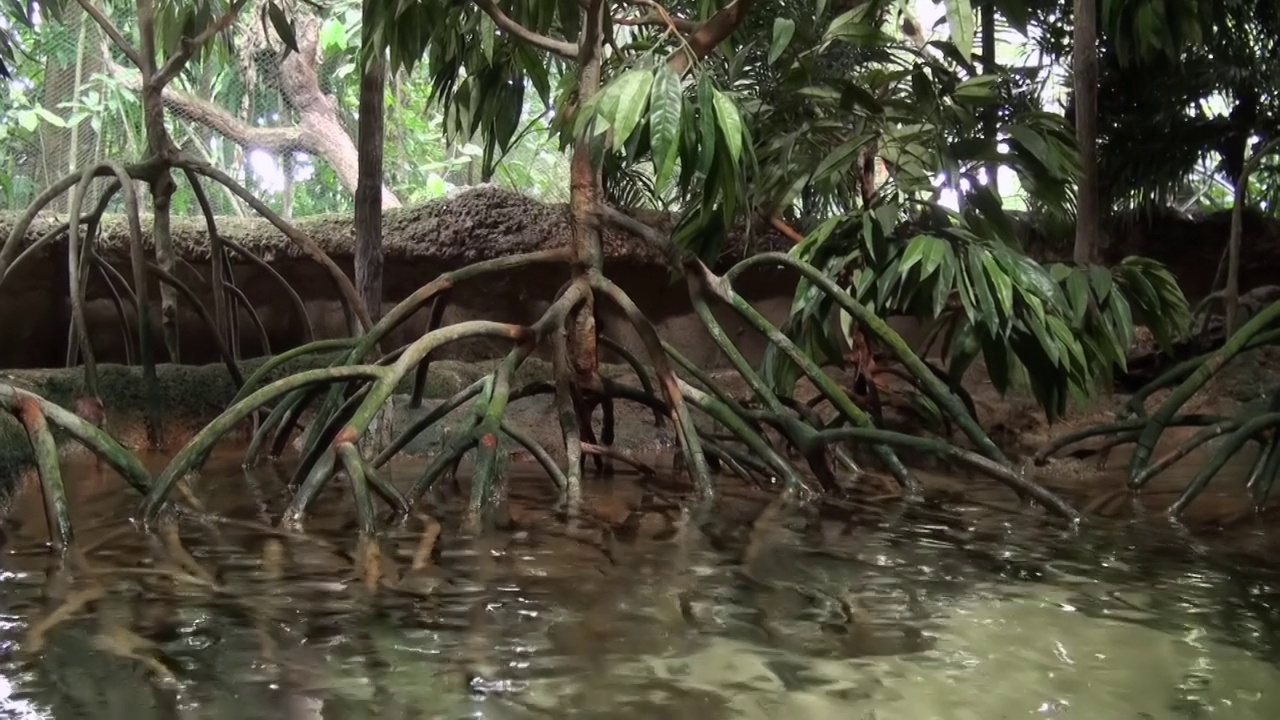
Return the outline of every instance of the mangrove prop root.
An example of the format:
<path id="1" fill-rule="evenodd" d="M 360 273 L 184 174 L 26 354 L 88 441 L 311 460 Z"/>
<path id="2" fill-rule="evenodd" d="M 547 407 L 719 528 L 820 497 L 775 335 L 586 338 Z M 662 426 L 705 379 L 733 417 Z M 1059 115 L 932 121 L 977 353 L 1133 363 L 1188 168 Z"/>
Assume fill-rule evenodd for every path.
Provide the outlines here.
<path id="1" fill-rule="evenodd" d="M 1225 420 L 1204 428 L 1193 436 L 1189 440 L 1157 460 L 1136 477 L 1130 478 L 1127 482 L 1129 489 L 1134 490 L 1140 489 L 1161 473 L 1206 443 L 1227 433 L 1236 431 L 1240 426 L 1239 422 L 1232 420 Z"/>
<path id="2" fill-rule="evenodd" d="M 376 515 L 366 476 L 365 464 L 356 445 L 351 442 L 343 442 L 337 447 L 337 452 L 350 482 L 355 500 L 361 535 L 368 539 L 376 534 Z"/>
<path id="3" fill-rule="evenodd" d="M 1147 421 L 1141 418 L 1135 418 L 1092 426 L 1056 437 L 1033 457 L 1034 464 L 1042 465 L 1052 456 L 1070 446 L 1086 440 L 1107 435 L 1122 435 L 1128 433 L 1140 432 Z M 1229 419 L 1219 416 L 1196 414 L 1189 414 L 1174 417 L 1169 424 L 1173 426 L 1198 426 L 1211 425 Z"/>
<path id="4" fill-rule="evenodd" d="M 1268 412 L 1255 417 L 1244 423 L 1234 432 L 1227 436 L 1208 463 L 1202 468 L 1187 486 L 1179 497 L 1168 509 L 1169 514 L 1175 517 L 1181 514 L 1202 492 L 1227 462 L 1252 438 L 1260 433 L 1280 425 L 1280 412 Z"/>
<path id="5" fill-rule="evenodd" d="M 725 274 L 726 281 L 732 282 L 733 278 L 753 266 L 768 263 L 783 265 L 795 270 L 825 293 L 858 322 L 861 327 L 889 349 L 926 391 L 927 395 L 953 419 L 982 455 L 1000 464 L 1007 464 L 1007 459 L 981 428 L 970 414 L 962 401 L 952 393 L 950 389 L 888 324 L 837 286 L 831 279 L 808 263 L 783 253 L 772 252 L 753 256 L 740 262 Z"/>
<path id="6" fill-rule="evenodd" d="M 568 486 L 568 481 L 565 473 L 561 470 L 547 450 L 530 436 L 517 428 L 510 425 L 507 421 L 503 420 L 501 430 L 510 438 L 526 449 L 544 469 L 551 478 L 560 492 L 565 492 Z"/>
<path id="7" fill-rule="evenodd" d="M 162 286 L 170 287 L 183 297 L 191 306 L 208 331 L 220 355 L 223 359 L 233 383 L 238 388 L 244 384 L 244 378 L 222 335 L 217 329 L 215 322 L 204 305 L 188 287 L 169 272 L 152 263 L 147 263 L 147 270 L 159 280 Z M 176 327 L 172 327 L 174 338 L 172 342 L 176 343 Z"/>
<path id="8" fill-rule="evenodd" d="M 311 259 L 322 265 L 326 270 L 338 289 L 345 309 L 354 319 L 352 330 L 354 334 L 373 326 L 367 309 L 351 281 L 328 255 L 310 238 L 278 215 L 260 199 L 225 173 L 206 163 L 188 158 L 181 158 L 171 165 L 210 179 L 228 189 L 279 230 Z"/>
<path id="9" fill-rule="evenodd" d="M 481 378 L 454 395 L 411 424 L 374 458 L 371 466 L 378 468 L 383 466 L 410 442 L 433 425 L 477 395 L 487 386 L 488 378 Z"/>
<path id="10" fill-rule="evenodd" d="M 503 361 L 494 374 L 484 411 L 476 430 L 480 436 L 471 486 L 471 498 L 468 511 L 475 518 L 479 518 L 482 511 L 497 502 L 496 491 L 502 472 L 498 436 L 509 401 L 512 376 L 533 350 L 532 343 L 526 343 L 512 350 Z"/>
<path id="11" fill-rule="evenodd" d="M 621 358 L 632 370 L 644 390 L 651 395 L 657 395 L 652 379 L 637 356 L 619 342 L 602 334 L 598 337 L 600 344 Z M 656 427 L 662 428 L 665 424 L 663 416 L 655 410 L 654 421 Z"/>
<path id="12" fill-rule="evenodd" d="M 453 463 L 460 459 L 478 443 L 478 435 L 474 432 L 468 432 L 455 438 L 444 451 L 437 456 L 410 488 L 404 496 L 411 507 L 415 507 L 424 495 L 433 487 L 435 483 Z"/>
<path id="13" fill-rule="evenodd" d="M 1056 495 L 1014 470 L 981 455 L 958 448 L 942 441 L 883 430 L 859 428 L 840 428 L 818 432 L 819 440 L 825 442 L 842 439 L 853 439 L 889 444 L 919 452 L 937 455 L 964 465 L 1010 487 L 1021 496 L 1033 498 L 1051 511 L 1075 523 L 1081 522 L 1083 518 L 1074 508 Z"/>
<path id="14" fill-rule="evenodd" d="M 231 406 L 200 431 L 177 453 L 151 487 L 144 504 L 144 515 L 150 522 L 162 508 L 170 490 L 177 479 L 196 469 L 220 439 L 261 407 L 296 390 L 314 385 L 341 382 L 352 379 L 383 378 L 388 369 L 376 366 L 357 365 L 335 367 L 306 371 L 283 378 L 254 392 Z"/>
<path id="15" fill-rule="evenodd" d="M 696 429 L 684 403 L 678 380 L 667 361 L 667 356 L 656 330 L 630 298 L 618 287 L 599 273 L 592 273 L 590 278 L 593 289 L 603 293 L 624 313 L 644 344 L 658 378 L 658 383 L 672 411 L 672 417 L 683 455 L 689 459 L 691 472 L 695 488 L 704 499 L 714 496 L 714 488 Z"/>
<path id="16" fill-rule="evenodd" d="M 725 427 L 754 454 L 763 460 L 776 476 L 783 480 L 785 486 L 812 495 L 816 493 L 803 477 L 800 472 L 783 458 L 741 417 L 732 412 L 728 405 L 706 393 L 678 380 L 681 392 L 689 402 Z"/>
<path id="17" fill-rule="evenodd" d="M 653 476 L 658 474 L 653 468 L 624 450 L 607 446 L 583 443 L 582 448 L 583 453 L 599 456 L 615 460 L 632 467 L 644 475 Z"/>
<path id="18" fill-rule="evenodd" d="M 370 486 L 399 516 L 407 516 L 412 510 L 403 495 L 388 478 L 366 461 L 364 469 Z"/>
<path id="19" fill-rule="evenodd" d="M 1146 424 L 1131 457 L 1129 472 L 1130 478 L 1136 478 L 1145 470 L 1157 443 L 1175 415 L 1213 376 L 1242 352 L 1252 339 L 1271 327 L 1280 317 L 1280 302 L 1276 302 L 1261 311 L 1229 338 L 1225 345 L 1207 359 L 1184 381 L 1175 389 Z"/>
<path id="20" fill-rule="evenodd" d="M 40 479 L 47 522 L 52 544 L 59 549 L 65 548 L 74 540 L 65 490 L 61 474 L 57 446 L 44 415 L 35 401 L 24 400 L 19 402 L 21 410 L 17 414 L 27 433 L 33 448 L 37 471 Z"/>
<path id="21" fill-rule="evenodd" d="M 430 367 L 431 357 L 427 356 L 417 367 L 409 406 L 413 409 L 420 408 L 422 403 Z M 432 299 L 427 328 L 427 333 L 439 328 L 443 320 L 443 316 L 448 304 L 451 289 L 445 289 Z"/>
<path id="22" fill-rule="evenodd" d="M 49 424 L 70 436 L 98 457 L 104 460 L 132 486 L 141 493 L 147 493 L 151 485 L 151 478 L 145 467 L 132 455 L 103 430 L 72 412 L 44 399 L 33 393 L 8 385 L 0 384 L 0 406 L 18 416 L 29 408 L 36 408 Z"/>
<path id="23" fill-rule="evenodd" d="M 314 326 L 303 302 L 299 294 L 277 270 L 264 260 L 229 238 L 221 238 L 221 242 L 226 246 L 229 251 L 241 257 L 262 271 L 276 283 L 284 292 L 291 304 L 304 332 L 304 340 L 309 343 L 315 340 Z"/>
<path id="24" fill-rule="evenodd" d="M 1255 510 L 1260 512 L 1264 509 L 1272 488 L 1280 472 L 1280 434 L 1273 434 L 1272 439 L 1268 442 L 1260 456 L 1265 457 L 1257 482 L 1253 488 L 1253 499 Z"/>
<path id="25" fill-rule="evenodd" d="M 476 279 L 487 274 L 543 264 L 568 262 L 569 253 L 564 248 L 492 259 L 476 263 L 443 274 L 408 296 L 389 311 L 367 332 L 359 337 L 344 361 L 351 364 L 363 362 L 378 346 L 386 335 L 398 327 L 434 298 L 463 282 Z M 337 404 L 337 388 L 328 394 L 318 413 L 319 418 L 327 416 Z"/>
<path id="26" fill-rule="evenodd" d="M 826 396 L 843 416 L 857 427 L 869 429 L 875 427 L 871 417 L 851 400 L 848 395 L 784 334 L 737 294 L 726 280 L 716 276 L 699 262 L 691 271 L 699 271 L 706 277 L 702 287 L 731 307 L 784 353 L 814 384 L 822 395 Z M 890 447 L 883 445 L 876 445 L 873 449 L 908 494 L 916 495 L 920 492 L 919 482 L 901 461 Z"/>
<path id="27" fill-rule="evenodd" d="M 1178 363 L 1144 386 L 1131 396 L 1118 414 L 1123 419 L 1132 416 L 1141 416 L 1145 414 L 1145 401 L 1156 393 L 1183 381 L 1191 375 L 1211 357 L 1214 353 L 1206 353 Z M 1262 347 L 1280 343 L 1280 328 L 1259 333 L 1248 341 L 1241 352 L 1246 352 Z"/>
<path id="28" fill-rule="evenodd" d="M 282 527 L 297 531 L 301 530 L 302 519 L 312 502 L 332 476 L 336 460 L 336 453 L 332 448 L 328 448 L 322 453 L 284 511 L 281 522 Z"/>
<path id="29" fill-rule="evenodd" d="M 567 330 L 563 327 L 556 330 L 553 336 L 553 371 L 555 382 L 555 406 L 565 445 L 567 460 L 564 492 L 568 507 L 575 513 L 581 502 L 582 454 L 582 444 L 578 413 L 574 407 L 572 396 L 572 370 L 569 359 Z"/>

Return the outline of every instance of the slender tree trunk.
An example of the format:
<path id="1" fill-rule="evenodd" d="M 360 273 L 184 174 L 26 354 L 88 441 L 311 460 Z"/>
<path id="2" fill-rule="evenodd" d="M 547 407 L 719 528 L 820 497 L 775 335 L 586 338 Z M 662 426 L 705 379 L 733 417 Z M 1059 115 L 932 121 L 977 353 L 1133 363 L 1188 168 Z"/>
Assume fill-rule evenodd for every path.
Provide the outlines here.
<path id="1" fill-rule="evenodd" d="M 1247 201 L 1248 178 L 1246 170 L 1238 180 L 1236 185 L 1227 252 L 1228 265 L 1226 282 L 1223 292 L 1223 299 L 1225 314 L 1225 333 L 1228 338 L 1236 331 L 1239 312 L 1239 276 L 1240 256 L 1242 240 L 1244 211 Z"/>
<path id="2" fill-rule="evenodd" d="M 981 8 L 982 34 L 982 49 L 983 73 L 989 75 L 997 72 L 996 55 L 995 10 L 993 2 L 989 0 Z M 992 149 L 996 147 L 999 122 L 999 104 L 992 103 L 986 112 L 984 120 L 984 130 L 985 138 Z M 993 161 L 986 164 L 985 171 L 987 178 L 987 187 L 999 198 L 998 179 L 998 163 Z"/>
<path id="3" fill-rule="evenodd" d="M 601 195 L 601 175 L 591 156 L 591 138 L 582 137 L 575 142 L 570 165 L 570 205 L 573 221 L 572 225 L 573 275 L 577 277 L 603 268 L 603 259 L 601 231 L 595 210 Z M 582 108 L 599 90 L 601 84 L 603 23 L 605 4 L 602 0 L 589 0 L 586 6 L 584 27 L 579 40 L 579 84 L 578 107 Z M 588 295 L 588 301 L 581 304 L 569 323 L 570 360 L 580 382 L 589 385 L 595 381 L 598 371 L 598 356 L 593 302 Z"/>
<path id="4" fill-rule="evenodd" d="M 1081 161 L 1081 174 L 1077 195 L 1077 216 L 1073 260 L 1078 265 L 1089 265 L 1098 261 L 1101 225 L 1097 149 L 1097 106 L 1098 78 L 1097 41 L 1097 0 L 1074 0 L 1075 25 L 1074 30 L 1073 68 L 1076 111 L 1075 122 Z"/>
<path id="5" fill-rule="evenodd" d="M 176 151 L 167 131 L 164 120 L 163 86 L 157 83 L 158 57 L 156 45 L 154 3 L 150 0 L 138 0 L 138 20 L 141 39 L 142 85 L 141 97 L 148 155 L 152 157 L 174 157 Z M 176 185 L 168 168 L 163 168 L 151 183 L 153 214 L 153 233 L 157 265 L 166 273 L 176 274 L 175 259 L 170 225 L 171 201 Z M 159 284 L 162 332 L 170 360 L 179 363 L 177 291 L 165 283 Z"/>
<path id="6" fill-rule="evenodd" d="M 363 64 L 359 97 L 358 142 L 358 176 L 355 197 L 355 283 L 372 319 L 376 321 L 381 314 L 383 271 L 382 243 L 383 175 L 383 149 L 385 129 L 385 105 L 386 63 L 381 49 L 375 52 L 370 48 L 372 23 L 369 16 L 373 0 L 364 0 L 364 21 L 362 25 L 362 52 Z"/>

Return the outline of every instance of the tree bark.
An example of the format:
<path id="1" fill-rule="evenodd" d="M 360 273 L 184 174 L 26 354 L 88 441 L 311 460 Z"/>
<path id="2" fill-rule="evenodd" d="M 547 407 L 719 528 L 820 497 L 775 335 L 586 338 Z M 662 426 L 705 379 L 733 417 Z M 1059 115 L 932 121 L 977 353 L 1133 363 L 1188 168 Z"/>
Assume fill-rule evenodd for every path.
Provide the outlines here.
<path id="1" fill-rule="evenodd" d="M 983 75 L 989 75 L 998 72 L 996 59 L 995 5 L 989 0 L 982 5 L 981 16 Z M 984 134 L 990 148 L 994 151 L 998 141 L 999 105 L 993 103 L 986 111 L 984 119 Z M 991 161 L 984 167 L 987 180 L 987 187 L 999 198 L 998 177 L 999 162 Z"/>
<path id="2" fill-rule="evenodd" d="M 355 196 L 355 280 L 357 289 L 365 303 L 371 318 L 376 322 L 381 315 L 383 268 L 382 248 L 383 166 L 383 148 L 385 132 L 385 103 L 386 63 L 381 51 L 375 53 L 370 50 L 372 22 L 369 17 L 372 0 L 364 0 L 364 21 L 362 25 L 362 69 L 359 99 L 358 152 L 358 178 Z"/>
<path id="3" fill-rule="evenodd" d="M 281 89 L 287 102 L 298 112 L 300 124 L 290 127 L 261 128 L 250 125 L 218 105 L 186 92 L 169 87 L 164 88 L 162 98 L 165 107 L 219 134 L 247 150 L 258 149 L 279 153 L 289 150 L 302 151 L 323 158 L 333 169 L 343 187 L 354 194 L 359 183 L 359 153 L 330 99 L 322 93 L 314 68 L 318 47 L 319 24 L 309 19 L 298 24 L 298 40 L 302 53 L 292 53 L 280 65 Z M 109 70 L 118 76 L 123 76 L 127 86 L 141 92 L 143 80 L 117 65 L 109 64 Z M 400 199 L 388 188 L 381 189 L 381 201 L 384 208 L 401 207 Z"/>
<path id="4" fill-rule="evenodd" d="M 1073 67 L 1073 82 L 1076 108 L 1075 113 L 1076 130 L 1081 162 L 1081 173 L 1077 194 L 1077 213 L 1073 260 L 1078 265 L 1089 265 L 1098 261 L 1101 227 L 1097 148 L 1097 103 L 1098 81 L 1097 38 L 1097 0 L 1074 0 L 1075 25 L 1072 63 Z"/>
<path id="5" fill-rule="evenodd" d="M 570 163 L 570 206 L 572 221 L 573 276 L 577 278 L 603 268 L 603 256 L 600 226 L 596 206 L 602 196 L 600 171 L 592 159 L 591 147 L 592 137 L 579 137 L 575 142 Z M 602 71 L 603 23 L 606 6 L 604 0 L 589 0 L 585 10 L 584 26 L 580 37 L 578 56 L 579 74 L 578 107 L 583 107 L 600 90 Z M 581 304 L 569 319 L 569 361 L 581 384 L 591 386 L 596 381 L 599 365 L 593 301 L 589 294 L 587 301 Z"/>
<path id="6" fill-rule="evenodd" d="M 308 17 L 299 20 L 297 30 L 299 53 L 291 53 L 280 64 L 281 88 L 288 102 L 300 114 L 302 131 L 314 141 L 345 187 L 353 192 L 357 189 L 359 176 L 359 154 L 350 136 L 342 124 L 337 109 L 331 100 L 321 90 L 315 70 L 320 23 L 318 18 Z M 400 207 L 400 200 L 387 188 L 383 187 L 381 193 L 382 207 Z"/>

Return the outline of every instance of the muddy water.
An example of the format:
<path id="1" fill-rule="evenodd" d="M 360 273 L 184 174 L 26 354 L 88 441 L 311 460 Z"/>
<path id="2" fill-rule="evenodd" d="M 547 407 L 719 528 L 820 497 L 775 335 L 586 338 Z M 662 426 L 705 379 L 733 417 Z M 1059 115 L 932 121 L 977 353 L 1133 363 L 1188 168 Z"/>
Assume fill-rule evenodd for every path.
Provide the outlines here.
<path id="1" fill-rule="evenodd" d="M 338 490 L 323 496 L 305 537 L 281 537 L 257 526 L 283 507 L 282 468 L 240 472 L 232 455 L 218 455 L 201 481 L 201 498 L 235 523 L 185 526 L 174 536 L 140 534 L 126 519 L 137 503 L 114 478 L 85 465 L 67 470 L 83 556 L 59 563 L 45 550 L 42 514 L 30 495 L 19 499 L 0 548 L 0 718 L 611 718 L 840 718 L 890 720 L 1049 718 L 1136 720 L 1280 718 L 1280 571 L 1231 550 L 1196 543 L 1162 524 L 1114 524 L 1072 537 L 1039 519 L 978 506 L 948 509 L 871 503 L 819 514 L 780 513 L 765 497 L 730 487 L 709 520 L 682 510 L 670 486 L 623 477 L 588 484 L 590 517 L 570 527 L 546 510 L 554 496 L 536 471 L 515 469 L 511 526 L 482 541 L 454 533 L 456 509 L 449 498 L 386 534 L 376 565 L 356 542 L 352 516 Z M 396 481 L 410 480 L 418 468 L 395 467 Z"/>

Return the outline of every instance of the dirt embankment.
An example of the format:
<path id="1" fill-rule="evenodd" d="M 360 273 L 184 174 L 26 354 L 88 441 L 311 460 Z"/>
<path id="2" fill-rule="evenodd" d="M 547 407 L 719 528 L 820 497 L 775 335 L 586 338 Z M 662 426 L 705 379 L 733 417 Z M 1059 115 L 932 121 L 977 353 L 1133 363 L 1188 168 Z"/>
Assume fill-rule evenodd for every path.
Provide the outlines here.
<path id="1" fill-rule="evenodd" d="M 391 306 L 440 274 L 478 261 L 519 253 L 566 246 L 571 236 L 567 206 L 543 204 L 513 192 L 484 187 L 448 199 L 386 213 L 384 303 Z M 65 249 L 59 244 L 30 259 L 0 287 L 0 333 L 10 341 L 0 346 L 0 368 L 58 367 L 64 363 L 70 316 Z M 714 363 L 718 354 L 691 312 L 684 284 L 662 265 L 660 255 L 635 236 L 609 229 L 605 233 L 606 271 L 674 343 L 698 363 Z M 262 221 L 220 217 L 218 231 L 266 260 L 299 294 L 318 337 L 344 336 L 346 329 L 338 292 L 322 266 L 303 256 L 277 229 Z M 568 276 L 568 267 L 543 266 L 498 273 L 461 285 L 452 294 L 444 322 L 478 319 L 528 323 L 539 317 Z M 254 307 L 266 331 L 270 351 L 275 353 L 304 341 L 304 325 L 277 283 L 259 267 L 236 261 L 236 283 Z M 96 272 L 89 277 L 87 312 L 92 343 L 101 361 L 125 362 L 121 322 L 104 279 Z M 184 217 L 173 222 L 175 245 L 183 262 L 176 273 L 211 310 L 212 298 L 203 276 L 208 276 L 208 235 L 203 220 Z M 796 281 L 790 272 L 762 268 L 745 274 L 737 284 L 740 293 L 773 319 L 785 316 Z M 351 277 L 354 229 L 348 217 L 317 217 L 297 223 Z M 196 365 L 219 360 L 197 316 L 180 302 L 181 363 Z M 789 240 L 759 227 L 727 238 L 720 264 L 723 268 L 750 251 L 790 248 Z M 125 277 L 130 278 L 127 228 L 122 217 L 112 216 L 105 221 L 98 253 Z M 240 310 L 240 340 L 244 356 L 267 354 L 251 314 Z M 758 354 L 764 345 L 729 313 L 718 313 L 750 357 Z M 638 349 L 622 317 L 606 307 L 605 331 Z M 489 356 L 494 349 L 483 343 L 471 343 L 449 348 L 452 358 L 471 359 Z M 390 341 L 399 345 L 425 330 L 426 311 L 412 318 Z M 675 217 L 646 211 L 636 215 L 652 227 L 671 227 Z M 55 219 L 44 218 L 27 232 L 25 242 L 30 243 L 54 226 Z M 0 213 L 0 237 L 8 236 L 16 217 Z M 131 329 L 135 320 L 126 300 L 126 313 Z M 166 357 L 156 332 L 157 357 Z"/>
<path id="2" fill-rule="evenodd" d="M 484 259 L 565 245 L 571 236 L 567 206 L 542 204 L 517 193 L 482 186 L 451 198 L 386 213 L 384 303 L 393 304 L 444 272 Z M 60 367 L 65 360 L 70 315 L 65 252 L 59 244 L 33 257 L 0 288 L 0 332 L 9 341 L 0 346 L 0 368 Z M 637 237 L 611 229 L 604 234 L 608 273 L 657 324 L 660 332 L 700 365 L 723 366 L 723 360 L 692 314 L 684 285 L 663 267 L 658 254 Z M 1167 263 L 1193 300 L 1208 292 L 1229 230 L 1230 214 L 1221 213 L 1197 218 L 1168 215 L 1119 222 L 1110 229 L 1109 259 L 1142 253 Z M 323 267 L 305 257 L 274 227 L 262 220 L 218 218 L 219 232 L 261 256 L 297 290 L 318 337 L 334 337 L 346 333 L 338 292 Z M 518 322 L 534 320 L 568 276 L 563 266 L 502 272 L 462 286 L 452 295 L 445 322 L 482 318 Z M 272 278 L 254 265 L 234 263 L 236 282 L 255 309 L 265 329 L 265 346 L 249 312 L 240 310 L 240 343 L 245 357 L 280 351 L 304 341 L 304 324 Z M 1280 221 L 1253 213 L 1246 215 L 1242 289 L 1276 283 L 1280 275 Z M 93 347 L 103 361 L 124 362 L 123 326 L 102 276 L 90 274 L 87 313 Z M 211 308 L 213 300 L 202 276 L 208 274 L 208 234 L 202 218 L 176 218 L 172 227 L 182 261 L 177 275 Z M 771 319 L 780 320 L 788 313 L 796 279 L 787 271 L 758 268 L 741 276 L 737 290 Z M 349 216 L 303 218 L 296 223 L 351 276 L 354 230 Z M 198 365 L 219 360 L 196 314 L 180 304 L 181 363 Z M 791 242 L 765 225 L 728 236 L 719 265 L 723 268 L 752 250 L 790 248 Z M 98 251 L 121 274 L 129 278 L 127 228 L 122 216 L 107 217 Z M 718 313 L 749 358 L 758 358 L 764 343 L 730 313 Z M 1033 255 L 1054 258 L 1050 242 L 1028 228 L 1026 243 Z M 413 317 L 391 341 L 404 342 L 424 331 L 426 312 Z M 472 359 L 488 355 L 494 348 L 474 343 L 451 348 L 453 358 Z M 639 211 L 635 215 L 651 226 L 668 229 L 677 221 L 673 215 Z M 605 329 L 629 343 L 630 332 L 616 313 L 606 312 Z M 57 220 L 45 217 L 31 227 L 23 242 L 32 243 Z M 17 214 L 0 212 L 0 238 L 9 235 Z M 913 323 L 896 323 L 911 339 Z M 166 357 L 156 331 L 157 357 Z M 129 328 L 135 321 L 125 299 Z"/>

